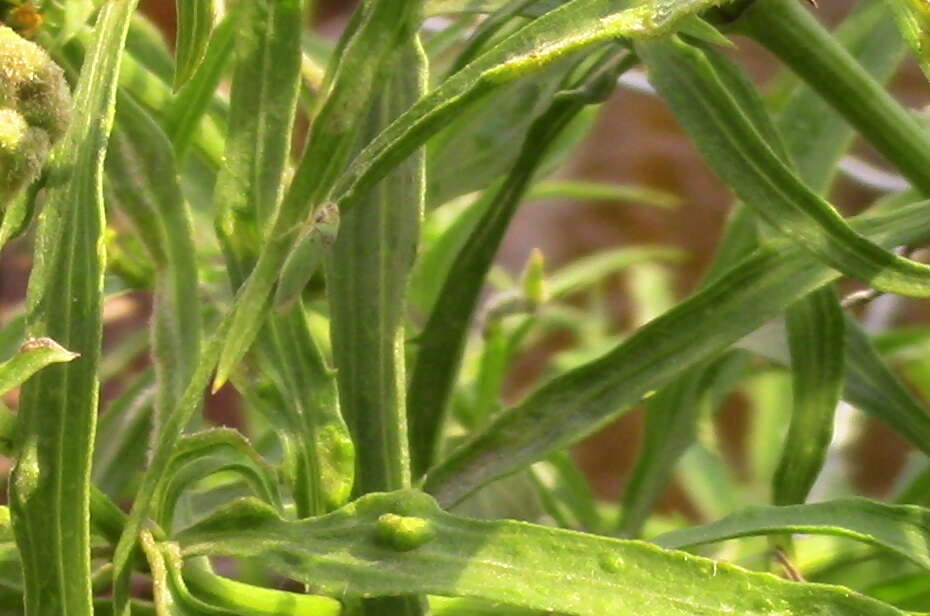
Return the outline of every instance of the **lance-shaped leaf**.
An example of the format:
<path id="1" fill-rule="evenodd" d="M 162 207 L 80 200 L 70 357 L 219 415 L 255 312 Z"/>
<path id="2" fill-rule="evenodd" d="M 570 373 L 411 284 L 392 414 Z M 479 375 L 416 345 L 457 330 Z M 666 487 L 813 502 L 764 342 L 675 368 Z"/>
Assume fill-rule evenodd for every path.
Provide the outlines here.
<path id="1" fill-rule="evenodd" d="M 765 506 L 751 507 L 712 523 L 683 529 L 661 535 L 651 540 L 655 544 L 669 548 L 684 548 L 741 537 L 788 533 L 825 534 L 846 537 L 891 550 L 925 568 L 930 568 L 930 550 L 927 539 L 930 528 L 930 511 L 921 507 L 906 505 L 888 505 L 865 499 L 845 499 L 821 503 L 783 506 L 779 507 Z"/>
<path id="2" fill-rule="evenodd" d="M 216 17 L 216 11 L 215 0 L 176 0 L 177 19 L 176 62 L 174 81 L 175 90 L 184 85 L 197 69 L 206 54 Z"/>
<path id="3" fill-rule="evenodd" d="M 117 498 L 123 495 L 133 479 L 142 471 L 145 461 L 145 455 L 150 439 L 156 392 L 154 384 L 154 372 L 150 370 L 141 375 L 117 398 L 111 403 L 98 422 L 92 475 L 94 485 L 112 497 Z"/>
<path id="4" fill-rule="evenodd" d="M 808 614 L 812 605 L 831 616 L 902 614 L 898 610 L 840 588 L 792 582 L 678 552 L 663 550 L 642 542 L 625 541 L 511 521 L 482 521 L 454 516 L 440 510 L 432 499 L 415 491 L 370 495 L 328 516 L 299 522 L 283 521 L 259 503 L 244 501 L 219 513 L 178 537 L 185 555 L 220 554 L 259 558 L 281 573 L 313 585 L 319 591 L 338 596 L 366 596 L 396 593 L 398 589 L 492 600 L 523 607 L 582 616 L 667 616 L 741 614 Z"/>
<path id="5" fill-rule="evenodd" d="M 773 480 L 773 502 L 778 505 L 804 502 L 822 468 L 833 433 L 833 417 L 843 389 L 845 368 L 845 327 L 844 314 L 832 289 L 826 288 L 814 293 L 787 310 L 787 321 L 792 362 L 793 402 L 792 416 L 780 461 Z"/>
<path id="6" fill-rule="evenodd" d="M 502 413 L 489 427 L 473 437 L 428 473 L 425 487 L 445 504 L 454 503 L 481 485 L 512 472 L 595 431 L 650 392 L 670 382 L 679 372 L 719 351 L 781 313 L 792 302 L 838 277 L 837 273 L 805 252 L 782 241 L 767 245 L 688 300 L 647 325 L 607 354 L 548 382 L 516 406 Z M 921 204 L 898 210 L 891 218 L 867 217 L 856 223 L 857 230 L 888 247 L 927 237 L 914 226 Z"/>
<path id="7" fill-rule="evenodd" d="M 357 454 L 356 491 L 361 494 L 410 487 L 410 471 L 407 450 L 404 351 L 404 306 L 409 272 L 415 259 L 422 211 L 425 171 L 424 152 L 417 152 L 362 198 L 360 206 L 342 217 L 339 234 L 326 261 L 327 290 L 331 308 L 331 334 L 341 405 L 355 442 Z M 371 138 L 411 105 L 425 88 L 425 59 L 418 43 L 411 42 L 396 51 L 394 60 L 386 66 L 388 78 L 381 95 L 370 111 L 363 138 Z"/>
<path id="8" fill-rule="evenodd" d="M 427 16 L 463 13 L 491 13 L 500 10 L 508 5 L 509 0 L 425 0 L 424 9 Z M 527 7 L 524 14 L 528 16 L 536 16 L 565 4 L 566 0 L 538 0 L 533 4 Z"/>
<path id="9" fill-rule="evenodd" d="M 717 395 L 718 400 L 728 393 L 745 368 L 746 358 L 738 353 L 731 353 L 700 367 L 688 371 L 671 385 L 661 390 L 647 402 L 645 414 L 646 428 L 643 448 L 631 478 L 625 489 L 619 532 L 626 537 L 637 537 L 658 499 L 675 465 L 695 439 L 697 422 L 705 407 L 704 399 L 717 384 L 722 385 L 722 395 Z"/>
<path id="10" fill-rule="evenodd" d="M 156 410 L 153 428 L 155 436 L 189 380 L 200 352 L 201 317 L 198 302 L 198 281 L 191 215 L 182 195 L 171 144 L 158 125 L 141 106 L 128 97 L 121 97 L 117 119 L 106 163 L 110 207 L 117 207 L 131 222 L 154 266 L 155 275 L 153 316 L 151 324 L 151 346 L 157 386 Z"/>
<path id="11" fill-rule="evenodd" d="M 35 260 L 28 293 L 27 334 L 32 337 L 50 337 L 81 356 L 70 363 L 52 366 L 39 373 L 23 387 L 20 410 L 21 432 L 20 455 L 11 479 L 10 502 L 17 539 L 24 564 L 26 614 L 63 614 L 89 616 L 92 612 L 90 580 L 89 491 L 98 394 L 96 373 L 100 355 L 103 272 L 102 242 L 104 222 L 102 195 L 103 159 L 112 122 L 120 60 L 135 0 L 114 0 L 106 3 L 98 16 L 93 42 L 85 59 L 75 98 L 75 113 L 69 128 L 56 150 L 36 243 Z"/>
<path id="12" fill-rule="evenodd" d="M 178 160 L 183 161 L 194 139 L 201 122 L 215 104 L 216 98 L 216 91 L 231 57 L 234 44 L 242 34 L 238 26 L 247 5 L 236 4 L 211 35 L 201 63 L 165 109 L 160 109 L 165 119 L 165 131 L 171 139 Z M 183 0 L 189 3 L 196 0 Z"/>

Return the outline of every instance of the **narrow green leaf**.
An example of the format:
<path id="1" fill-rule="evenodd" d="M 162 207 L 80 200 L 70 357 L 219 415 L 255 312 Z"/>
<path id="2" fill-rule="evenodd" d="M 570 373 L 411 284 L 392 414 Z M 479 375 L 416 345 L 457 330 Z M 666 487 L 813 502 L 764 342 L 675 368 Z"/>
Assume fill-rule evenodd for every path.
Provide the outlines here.
<path id="1" fill-rule="evenodd" d="M 930 51 L 928 35 L 928 27 L 930 27 L 930 8 L 918 0 L 890 0 L 887 4 L 891 7 L 900 30 L 904 38 L 909 44 L 926 76 L 930 79 Z"/>
<path id="2" fill-rule="evenodd" d="M 814 84 L 805 84 L 795 89 L 778 110 L 776 124 L 790 156 L 804 182 L 815 192 L 824 194 L 831 185 L 837 170 L 837 163 L 850 146 L 856 133 L 840 112 L 835 109 Z M 858 67 L 857 74 L 865 73 L 864 77 L 884 92 L 884 85 L 892 76 L 903 58 L 905 48 L 882 2 L 862 2 L 851 15 L 836 28 L 834 36 Z M 831 42 L 829 52 L 836 53 L 837 47 Z M 866 96 L 864 100 L 873 101 L 872 96 Z"/>
<path id="3" fill-rule="evenodd" d="M 919 403 L 885 363 L 859 324 L 850 317 L 846 317 L 846 329 L 847 369 L 845 399 L 858 408 L 879 418 L 921 450 L 930 455 L 930 416 L 923 404 Z"/>
<path id="4" fill-rule="evenodd" d="M 135 0 L 112 0 L 106 3 L 98 15 L 93 44 L 87 55 L 75 96 L 75 116 L 55 152 L 37 240 L 35 261 L 28 294 L 27 334 L 31 337 L 50 337 L 81 356 L 68 364 L 52 366 L 39 373 L 23 387 L 20 410 L 21 452 L 10 482 L 10 501 L 18 544 L 24 560 L 25 613 L 31 616 L 50 615 L 87 616 L 91 615 L 89 501 L 90 475 L 96 418 L 98 386 L 96 374 L 100 354 L 103 269 L 102 241 L 104 222 L 102 195 L 103 160 L 112 123 L 120 59 Z"/>
<path id="5" fill-rule="evenodd" d="M 645 326 L 606 355 L 549 381 L 519 404 L 502 413 L 487 429 L 483 430 L 428 473 L 425 485 L 443 504 L 451 504 L 487 482 L 510 473 L 595 431 L 648 393 L 670 382 L 679 372 L 721 350 L 781 313 L 791 302 L 837 278 L 839 274 L 799 249 L 774 240 L 687 301 Z M 866 217 L 855 222 L 855 228 L 883 245 L 894 246 L 921 238 L 924 233 L 915 227 L 922 205 L 899 209 L 892 217 Z M 908 230 L 891 220 L 907 220 Z"/>
<path id="6" fill-rule="evenodd" d="M 568 74 L 578 62 L 570 57 L 547 68 L 534 75 L 503 86 L 482 99 L 474 102 L 450 119 L 440 131 L 429 139 L 427 146 L 428 163 L 427 212 L 457 197 L 486 188 L 494 181 L 509 172 L 517 159 L 531 125 L 549 106 L 552 96 L 563 86 Z"/>
<path id="7" fill-rule="evenodd" d="M 177 22 L 176 55 L 176 64 L 173 89 L 177 90 L 188 81 L 197 69 L 206 54 L 216 17 L 216 11 L 215 0 L 176 0 Z"/>
<path id="8" fill-rule="evenodd" d="M 404 306 L 408 275 L 416 255 L 425 174 L 424 155 L 419 151 L 362 198 L 361 207 L 343 216 L 338 237 L 326 261 L 328 297 L 331 305 L 331 335 L 342 409 L 354 438 L 357 454 L 356 492 L 360 494 L 410 487 L 410 473 L 407 450 L 404 357 Z M 417 43 L 404 45 L 386 67 L 393 76 L 384 84 L 379 100 L 372 108 L 363 138 L 375 135 L 416 100 L 425 87 L 425 58 Z"/>
<path id="9" fill-rule="evenodd" d="M 742 374 L 747 359 L 739 353 L 729 353 L 701 367 L 689 370 L 671 385 L 662 389 L 647 401 L 645 413 L 646 428 L 642 451 L 624 493 L 622 514 L 618 530 L 623 537 L 637 537 L 659 498 L 676 464 L 695 439 L 698 421 L 705 408 L 705 398 L 723 381 L 724 396 L 734 386 L 733 381 Z M 714 400 L 713 408 L 718 401 Z"/>
<path id="10" fill-rule="evenodd" d="M 182 195 L 171 143 L 148 113 L 129 97 L 121 97 L 106 163 L 108 195 L 111 207 L 117 207 L 128 218 L 145 247 L 155 271 L 153 317 L 151 323 L 151 349 L 157 384 L 156 410 L 152 434 L 156 440 L 162 423 L 189 381 L 200 351 L 201 319 L 198 301 L 198 278 L 191 215 Z"/>
<path id="11" fill-rule="evenodd" d="M 665 551 L 645 543 L 618 540 L 511 521 L 479 521 L 443 513 L 429 497 L 412 491 L 367 496 L 329 516 L 298 522 L 285 522 L 259 503 L 242 501 L 178 536 L 185 555 L 220 554 L 259 558 L 281 573 L 313 585 L 317 590 L 340 597 L 392 594 L 400 590 L 486 599 L 522 607 L 585 616 L 665 616 L 743 614 L 809 614 L 812 604 L 825 615 L 895 615 L 901 612 L 845 589 L 811 584 L 799 584 L 679 552 Z"/>
<path id="12" fill-rule="evenodd" d="M 671 209 L 680 205 L 681 199 L 677 196 L 665 191 L 644 186 L 585 181 L 581 180 L 560 180 L 543 181 L 533 186 L 527 198 L 535 200 L 564 199 L 610 201 L 619 201 Z"/>
<path id="13" fill-rule="evenodd" d="M 596 498 L 585 474 L 575 463 L 568 452 L 556 452 L 544 461 L 534 464 L 529 470 L 530 477 L 537 487 L 537 493 L 543 505 L 551 516 L 558 521 L 561 527 L 606 535 L 604 518 L 598 510 Z"/>
<path id="14" fill-rule="evenodd" d="M 483 14 L 495 12 L 507 6 L 509 0 L 425 0 L 424 9 L 427 16 L 463 13 L 479 13 Z M 546 12 L 566 3 L 566 0 L 537 0 L 535 4 L 526 7 L 527 14 L 534 16 Z"/>
<path id="15" fill-rule="evenodd" d="M 736 538 L 758 535 L 792 533 L 823 534 L 846 537 L 891 550 L 925 568 L 930 568 L 930 550 L 927 543 L 927 537 L 930 530 L 930 511 L 916 506 L 888 505 L 865 499 L 849 499 L 812 504 L 790 505 L 781 507 L 763 506 L 751 507 L 712 523 L 683 529 L 664 534 L 651 540 L 655 544 L 668 548 L 684 548 Z"/>
<path id="16" fill-rule="evenodd" d="M 804 502 L 822 467 L 833 433 L 833 417 L 843 389 L 845 368 L 844 355 L 845 319 L 833 289 L 826 287 L 790 307 L 787 312 L 787 318 L 792 365 L 793 389 L 793 411 L 782 455 L 773 480 L 773 501 L 777 506 Z"/>
<path id="17" fill-rule="evenodd" d="M 46 338 L 37 338 L 25 341 L 19 351 L 12 359 L 0 364 L 0 394 L 3 394 L 21 385 L 33 375 L 43 368 L 51 364 L 69 362 L 80 356 L 67 350 L 53 340 Z"/>
<path id="18" fill-rule="evenodd" d="M 361 206 L 341 216 L 339 234 L 325 260 L 334 364 L 339 385 L 340 405 L 354 440 L 356 455 L 355 494 L 410 488 L 411 476 L 407 428 L 404 309 L 409 274 L 416 257 L 420 223 L 423 214 L 426 165 L 424 150 L 414 153 L 368 193 L 359 195 Z M 415 34 L 396 50 L 384 67 L 382 88 L 361 130 L 361 139 L 371 139 L 426 92 L 427 59 Z M 423 597 L 401 596 L 365 602 L 365 615 L 428 614 Z"/>
<path id="19" fill-rule="evenodd" d="M 449 399 L 458 369 L 472 316 L 486 277 L 505 232 L 539 166 L 548 147 L 584 107 L 601 102 L 612 92 L 617 76 L 630 66 L 630 57 L 624 53 L 613 52 L 603 66 L 584 78 L 577 89 L 564 91 L 558 94 L 548 109 L 535 121 L 528 134 L 520 155 L 510 174 L 498 190 L 450 268 L 420 338 L 416 362 L 409 388 L 409 400 L 411 431 L 411 453 L 414 475 L 419 476 L 432 465 Z"/>
<path id="20" fill-rule="evenodd" d="M 677 39 L 637 43 L 637 51 L 649 68 L 652 81 L 683 125 L 708 163 L 761 218 L 830 265 L 881 290 L 909 295 L 924 296 L 930 293 L 930 267 L 898 256 L 877 246 L 851 229 L 839 213 L 804 185 L 778 157 L 756 129 L 746 111 L 727 89 L 710 63 L 700 50 Z"/>

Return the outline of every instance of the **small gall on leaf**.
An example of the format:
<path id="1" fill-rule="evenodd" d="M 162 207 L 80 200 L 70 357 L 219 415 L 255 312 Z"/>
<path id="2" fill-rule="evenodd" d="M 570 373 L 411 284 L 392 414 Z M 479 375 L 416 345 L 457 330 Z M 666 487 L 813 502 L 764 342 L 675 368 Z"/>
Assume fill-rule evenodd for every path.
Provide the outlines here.
<path id="1" fill-rule="evenodd" d="M 423 518 L 397 515 L 392 513 L 388 513 L 380 516 L 377 521 L 376 540 L 383 546 L 396 551 L 406 552 L 420 547 L 435 538 L 435 531 L 431 522 Z"/>

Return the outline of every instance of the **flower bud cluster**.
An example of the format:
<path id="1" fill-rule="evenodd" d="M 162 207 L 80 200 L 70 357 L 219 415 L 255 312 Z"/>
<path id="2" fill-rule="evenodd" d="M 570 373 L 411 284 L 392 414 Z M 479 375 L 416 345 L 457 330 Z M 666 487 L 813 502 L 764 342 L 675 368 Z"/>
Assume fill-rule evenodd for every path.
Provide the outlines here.
<path id="1" fill-rule="evenodd" d="M 71 95 L 62 70 L 41 47 L 25 39 L 8 27 L 0 25 L 0 208 L 4 207 L 22 190 L 35 180 L 48 157 L 50 149 L 66 130 L 72 109 Z"/>

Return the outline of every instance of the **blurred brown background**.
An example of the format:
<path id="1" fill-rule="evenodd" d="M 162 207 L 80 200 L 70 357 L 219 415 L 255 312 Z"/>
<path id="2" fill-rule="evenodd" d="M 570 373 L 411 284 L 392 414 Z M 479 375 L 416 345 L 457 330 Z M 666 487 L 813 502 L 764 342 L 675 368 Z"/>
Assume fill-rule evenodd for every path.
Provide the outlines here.
<path id="1" fill-rule="evenodd" d="M 675 211 L 598 204 L 568 203 L 520 211 L 498 258 L 503 266 L 518 272 L 533 247 L 540 247 L 553 267 L 584 254 L 614 246 L 637 243 L 666 244 L 684 249 L 690 257 L 675 269 L 677 291 L 682 298 L 693 290 L 715 249 L 731 198 L 727 189 L 706 169 L 666 109 L 651 96 L 620 90 L 607 105 L 594 131 L 565 174 L 575 177 L 643 185 L 663 189 L 680 196 L 684 203 Z M 640 412 L 632 412 L 576 448 L 576 456 L 601 496 L 616 499 L 637 452 L 642 420 Z M 879 497 L 889 489 L 889 479 L 900 467 L 909 448 L 882 425 L 871 423 L 867 430 L 869 437 L 858 446 L 853 457 L 862 491 Z M 0 264 L 0 312 L 23 300 L 28 272 L 28 251 L 23 241 L 5 252 Z M 111 339 L 145 321 L 149 307 L 145 299 L 136 297 L 109 308 L 107 335 Z M 736 395 L 720 415 L 720 429 L 725 433 L 732 461 L 740 468 L 745 407 Z M 920 106 L 927 103 L 928 86 L 914 66 L 907 65 L 892 86 L 909 105 Z M 340 0 L 319 0 L 316 21 L 320 30 L 336 37 L 354 3 Z M 545 349 L 520 361 L 507 388 L 511 397 L 524 393 L 539 373 Z M 760 80 L 773 76 L 778 69 L 767 55 L 745 40 L 738 40 L 738 54 Z M 842 180 L 834 200 L 851 214 L 877 194 Z M 209 416 L 218 423 L 235 423 L 234 396 L 226 392 L 209 401 Z M 174 0 L 144 0 L 143 7 L 171 34 L 174 27 Z M 851 7 L 851 0 L 822 0 L 818 12 L 826 22 L 835 22 Z M 629 319 L 629 308 L 620 284 L 610 296 L 618 325 Z M 687 505 L 673 487 L 664 504 L 686 511 Z M 907 303 L 904 316 L 911 321 L 922 317 L 921 304 Z M 878 161 L 865 147 L 857 146 L 860 155 Z"/>

